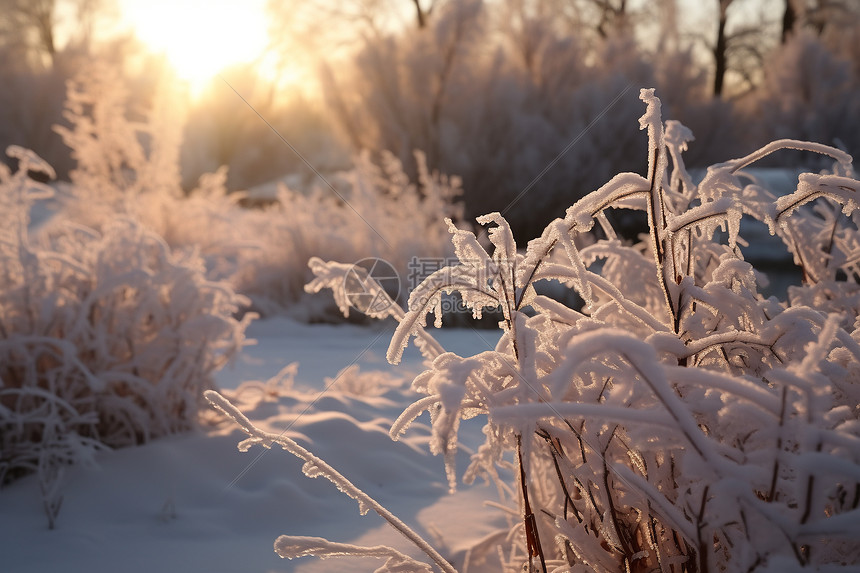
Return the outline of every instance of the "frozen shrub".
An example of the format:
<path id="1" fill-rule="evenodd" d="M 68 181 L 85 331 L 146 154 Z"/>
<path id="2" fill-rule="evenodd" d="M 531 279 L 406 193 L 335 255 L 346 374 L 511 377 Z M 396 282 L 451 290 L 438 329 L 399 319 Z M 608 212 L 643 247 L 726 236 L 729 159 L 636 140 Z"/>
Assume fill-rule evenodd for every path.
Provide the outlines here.
<path id="1" fill-rule="evenodd" d="M 809 31 L 799 31 L 765 60 L 763 84 L 754 95 L 754 111 L 760 130 L 759 137 L 765 141 L 788 137 L 822 142 L 837 146 L 854 154 L 860 152 L 860 141 L 856 119 L 860 114 L 860 99 L 856 96 L 860 88 L 860 76 L 850 60 L 827 48 L 821 40 Z"/>
<path id="2" fill-rule="evenodd" d="M 623 172 L 569 208 L 521 252 L 505 219 L 496 212 L 477 219 L 489 228 L 490 249 L 484 249 L 473 233 L 449 224 L 458 264 L 430 275 L 412 294 L 406 312 L 394 305 L 376 315 L 399 319 L 387 356 L 395 364 L 413 334 L 430 365 L 412 384 L 424 396 L 407 408 L 390 429 L 395 440 L 426 410 L 432 421 L 431 452 L 445 457 L 450 487 L 459 481 L 454 464 L 460 420 L 486 415 L 485 442 L 474 455 L 462 479 L 486 478 L 517 506 L 520 518 L 510 525 L 512 545 L 500 551 L 505 571 L 719 571 L 852 570 L 860 560 L 860 383 L 858 283 L 858 190 L 850 155 L 829 146 L 790 140 L 777 141 L 747 156 L 712 166 L 697 186 L 685 170 L 682 154 L 693 134 L 681 124 L 663 120 L 654 90 L 641 90 L 647 110 L 639 122 L 650 140 L 647 177 Z M 501 307 L 503 336 L 496 347 L 467 358 L 443 350 L 425 329 L 426 316 L 453 290 L 476 312 Z M 784 241 L 805 275 L 786 301 L 760 296 L 757 286 L 765 277 L 744 260 L 738 220 L 745 214 L 759 219 Z M 778 198 L 757 184 L 741 185 L 740 173 L 747 166 L 780 149 L 799 149 L 836 159 L 831 174 L 801 174 L 795 192 Z M 641 210 L 649 221 L 649 231 L 636 245 L 620 240 L 605 213 L 611 209 Z M 315 261 L 315 288 L 331 287 L 340 306 L 350 303 L 343 290 L 344 265 Z M 280 538 L 276 547 L 294 547 L 287 555 L 345 553 L 366 554 L 367 549 L 334 547 L 318 540 Z M 578 293 L 585 305 L 576 309 L 535 292 L 535 282 L 557 280 Z M 251 437 L 242 446 L 277 443 L 217 396 L 209 398 L 233 415 Z M 597 228 L 596 240 L 580 249 L 574 239 Z M 306 474 L 327 473 L 310 461 Z M 476 550 L 472 564 L 484 557 Z"/>
<path id="3" fill-rule="evenodd" d="M 225 284 L 207 281 L 201 259 L 192 252 L 174 253 L 161 238 L 131 218 L 119 217 L 96 231 L 72 223 L 53 225 L 40 236 L 30 236 L 28 214 L 32 202 L 51 193 L 51 188 L 28 179 L 28 172 L 53 176 L 50 166 L 27 150 L 11 146 L 7 154 L 19 161 L 17 172 L 0 172 L 2 232 L 0 240 L 0 476 L 4 483 L 26 472 L 38 472 L 51 527 L 62 501 L 58 482 L 66 465 L 88 461 L 99 448 L 131 446 L 166 434 L 188 430 L 195 426 L 204 390 L 213 386 L 212 376 L 242 345 L 246 321 L 239 322 L 232 316 L 245 301 Z"/>

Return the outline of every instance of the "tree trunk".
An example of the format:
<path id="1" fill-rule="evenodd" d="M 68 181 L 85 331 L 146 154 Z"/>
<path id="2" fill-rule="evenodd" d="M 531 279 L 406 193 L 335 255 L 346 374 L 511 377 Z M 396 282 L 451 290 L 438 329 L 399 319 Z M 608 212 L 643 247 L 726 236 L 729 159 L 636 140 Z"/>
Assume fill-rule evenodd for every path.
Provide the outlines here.
<path id="1" fill-rule="evenodd" d="M 728 40 L 726 34 L 727 8 L 733 0 L 719 0 L 719 22 L 716 42 L 713 50 L 715 62 L 715 73 L 713 91 L 715 97 L 719 97 L 722 95 L 725 75 L 727 68 L 727 48 Z"/>
<path id="2" fill-rule="evenodd" d="M 782 28 L 781 43 L 785 44 L 793 31 L 797 17 L 796 11 L 791 0 L 785 0 L 785 9 L 782 22 Z"/>
<path id="3" fill-rule="evenodd" d="M 427 18 L 429 11 L 425 12 L 422 8 L 420 4 L 420 0 L 413 0 L 416 9 L 416 13 L 418 28 L 421 29 L 425 28 L 427 24 Z"/>

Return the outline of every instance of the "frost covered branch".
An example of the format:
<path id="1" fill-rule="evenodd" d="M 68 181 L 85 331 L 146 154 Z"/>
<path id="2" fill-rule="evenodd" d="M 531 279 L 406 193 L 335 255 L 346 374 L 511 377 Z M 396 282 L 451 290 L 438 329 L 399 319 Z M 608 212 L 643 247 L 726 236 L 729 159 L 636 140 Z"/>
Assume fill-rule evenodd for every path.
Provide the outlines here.
<path id="1" fill-rule="evenodd" d="M 390 547 L 385 546 L 363 547 L 350 544 L 336 543 L 316 537 L 282 535 L 277 538 L 274 545 L 275 551 L 280 557 L 291 559 L 306 556 L 317 556 L 324 559 L 331 557 L 370 557 L 387 559 L 383 567 L 376 569 L 374 573 L 428 573 L 432 570 L 429 565 L 415 560 Z"/>
<path id="2" fill-rule="evenodd" d="M 364 515 L 370 510 L 374 511 L 433 560 L 442 572 L 456 573 L 455 569 L 428 543 L 398 518 L 327 463 L 313 454 L 285 435 L 265 432 L 256 427 L 234 406 L 218 393 L 209 389 L 205 394 L 206 399 L 214 406 L 236 422 L 249 437 L 238 444 L 239 450 L 245 452 L 253 445 L 259 444 L 269 449 L 275 444 L 304 462 L 302 469 L 303 473 L 310 478 L 323 477 L 332 483 L 343 493 L 355 500 L 358 504 L 360 513 Z M 279 547 L 285 552 L 285 556 L 295 556 L 319 553 L 310 553 L 315 547 L 322 555 L 327 556 L 345 550 L 348 546 L 341 544 L 318 543 L 308 546 L 306 537 L 297 547 L 295 538 L 281 537 L 276 545 L 276 551 L 280 552 Z M 406 563 L 415 562 L 388 548 L 381 552 L 377 549 L 361 548 L 359 555 L 388 555 L 395 559 L 395 564 L 402 568 L 401 560 L 409 559 Z M 403 568 L 390 571 L 403 571 Z"/>

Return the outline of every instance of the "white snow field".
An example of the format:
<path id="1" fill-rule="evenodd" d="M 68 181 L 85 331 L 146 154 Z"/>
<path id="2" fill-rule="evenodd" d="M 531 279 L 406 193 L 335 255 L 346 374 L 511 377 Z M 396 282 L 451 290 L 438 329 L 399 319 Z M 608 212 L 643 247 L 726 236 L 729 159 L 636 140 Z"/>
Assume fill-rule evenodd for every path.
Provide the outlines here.
<path id="1" fill-rule="evenodd" d="M 196 432 L 154 441 L 144 446 L 100 453 L 97 468 L 77 467 L 66 470 L 63 505 L 54 531 L 48 529 L 36 476 L 20 479 L 0 491 L 0 571 L 7 573 L 63 572 L 68 573 L 240 572 L 249 573 L 344 571 L 372 571 L 383 564 L 377 559 L 281 559 L 273 552 L 273 543 L 280 534 L 318 536 L 334 541 L 362 545 L 391 545 L 419 559 L 428 560 L 373 512 L 361 517 L 355 503 L 324 479 L 310 479 L 301 474 L 301 463 L 283 450 L 256 447 L 243 454 L 235 447 L 244 436 L 232 421 L 222 420 Z M 503 511 L 485 506 L 483 500 L 495 498 L 494 490 L 480 482 L 448 494 L 442 460 L 428 453 L 428 419 L 420 419 L 399 443 L 387 436 L 390 424 L 413 399 L 408 383 L 422 368 L 419 352 L 410 347 L 400 367 L 391 367 L 383 358 L 394 326 L 304 325 L 281 317 L 255 322 L 247 334 L 258 343 L 245 349 L 233 365 L 218 374 L 218 383 L 254 424 L 269 431 L 284 432 L 331 464 L 432 543 L 441 554 L 462 568 L 465 550 L 505 524 Z M 439 341 L 450 351 L 474 353 L 489 349 L 498 341 L 498 332 L 466 329 L 439 330 Z M 299 362 L 292 390 L 287 381 L 279 396 L 264 392 L 265 381 L 292 362 Z M 481 419 L 462 424 L 465 443 L 478 441 Z M 263 382 L 257 386 L 249 385 L 238 396 L 228 393 L 249 379 Z M 488 563 L 483 566 L 489 572 L 499 567 Z M 469 571 L 483 570 L 473 562 Z"/>

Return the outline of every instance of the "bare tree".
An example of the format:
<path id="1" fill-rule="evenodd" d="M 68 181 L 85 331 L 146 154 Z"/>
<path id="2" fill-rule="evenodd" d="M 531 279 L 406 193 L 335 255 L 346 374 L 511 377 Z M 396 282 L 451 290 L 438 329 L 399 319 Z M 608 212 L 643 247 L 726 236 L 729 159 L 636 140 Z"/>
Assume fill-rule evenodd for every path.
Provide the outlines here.
<path id="1" fill-rule="evenodd" d="M 615 2 L 612 0 L 590 0 L 599 10 L 600 18 L 596 29 L 602 38 L 607 38 L 609 34 L 609 29 L 613 29 L 617 30 L 626 28 L 628 25 L 628 9 L 627 0 L 618 0 Z"/>
<path id="2" fill-rule="evenodd" d="M 65 47 L 57 44 L 57 29 L 64 24 L 72 31 L 70 41 L 75 43 L 78 48 L 89 49 L 96 24 L 101 17 L 115 13 L 113 0 L 0 0 L 0 43 L 6 49 L 18 53 L 29 66 L 53 68 L 58 53 Z M 70 20 L 63 21 L 61 14 L 72 15 Z"/>
<path id="3" fill-rule="evenodd" d="M 55 36 L 56 15 L 57 9 L 56 0 L 0 0 L 0 10 L 3 14 L 2 29 L 2 35 L 3 43 L 7 46 L 13 46 L 31 60 L 30 64 L 40 63 L 52 67 L 57 50 Z"/>
<path id="4" fill-rule="evenodd" d="M 500 14 L 499 26 L 512 50 L 530 75 L 534 76 L 537 57 L 542 45 L 550 36 L 548 26 L 551 20 L 548 16 L 552 8 L 545 2 L 529 2 L 525 0 L 507 0 L 499 5 Z"/>
<path id="5" fill-rule="evenodd" d="M 632 26 L 639 16 L 648 9 L 634 11 L 627 0 L 539 0 L 532 2 L 534 10 L 554 13 L 554 20 L 564 23 L 569 31 L 579 34 L 592 34 L 601 39 L 606 39 L 630 32 Z"/>
<path id="6" fill-rule="evenodd" d="M 713 96 L 722 97 L 726 95 L 727 87 L 731 86 L 732 97 L 736 97 L 755 88 L 761 81 L 762 68 L 766 55 L 778 44 L 782 25 L 781 19 L 773 4 L 767 3 L 746 2 L 735 0 L 717 0 L 717 16 L 716 37 L 713 43 L 706 42 L 712 54 L 714 63 Z M 729 84 L 728 74 L 733 75 Z"/>
<path id="7" fill-rule="evenodd" d="M 782 25 L 781 43 L 784 45 L 794 30 L 798 16 L 794 0 L 785 0 L 785 6 L 783 14 Z"/>

